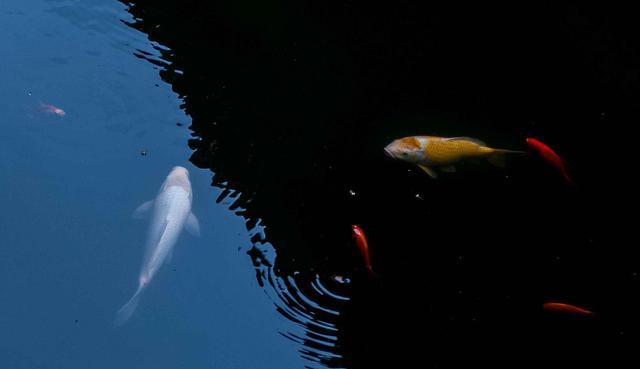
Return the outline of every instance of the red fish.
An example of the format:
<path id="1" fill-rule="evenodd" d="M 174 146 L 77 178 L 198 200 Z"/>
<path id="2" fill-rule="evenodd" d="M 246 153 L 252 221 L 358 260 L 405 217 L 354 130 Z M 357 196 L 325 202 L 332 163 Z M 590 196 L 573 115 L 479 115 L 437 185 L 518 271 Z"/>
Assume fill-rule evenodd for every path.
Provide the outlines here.
<path id="1" fill-rule="evenodd" d="M 577 314 L 584 315 L 593 315 L 593 312 L 584 308 L 568 304 L 556 302 L 547 302 L 543 304 L 544 310 L 562 312 Z"/>
<path id="2" fill-rule="evenodd" d="M 373 272 L 369 250 L 368 242 L 364 232 L 360 227 L 356 225 L 352 225 L 352 235 L 357 246 L 364 259 L 365 267 L 370 277 L 375 277 L 375 273 Z"/>
<path id="3" fill-rule="evenodd" d="M 573 181 L 568 174 L 568 171 L 566 166 L 566 162 L 548 146 L 539 140 L 532 138 L 527 138 L 526 140 L 528 147 L 536 152 L 547 162 L 559 171 L 559 172 L 568 184 L 573 184 Z"/>
<path id="4" fill-rule="evenodd" d="M 53 105 L 41 103 L 41 107 L 42 111 L 49 113 L 55 114 L 63 118 L 66 114 L 64 110 Z"/>

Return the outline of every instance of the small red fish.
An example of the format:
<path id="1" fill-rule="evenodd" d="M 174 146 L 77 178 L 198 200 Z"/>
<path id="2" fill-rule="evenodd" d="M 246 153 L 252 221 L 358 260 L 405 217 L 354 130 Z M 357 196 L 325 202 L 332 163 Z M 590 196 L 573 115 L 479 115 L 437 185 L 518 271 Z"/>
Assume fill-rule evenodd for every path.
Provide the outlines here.
<path id="1" fill-rule="evenodd" d="M 562 312 L 577 314 L 584 315 L 593 315 L 593 312 L 584 308 L 568 304 L 556 302 L 547 302 L 543 304 L 544 310 Z"/>
<path id="2" fill-rule="evenodd" d="M 41 110 L 45 112 L 55 114 L 63 118 L 66 114 L 64 110 L 53 105 L 41 103 Z"/>
<path id="3" fill-rule="evenodd" d="M 357 246 L 364 259 L 365 266 L 370 277 L 376 277 L 375 273 L 373 272 L 369 250 L 368 242 L 364 232 L 360 227 L 356 225 L 352 225 L 352 235 Z"/>
<path id="4" fill-rule="evenodd" d="M 568 174 L 568 171 L 566 166 L 566 162 L 548 146 L 542 142 L 534 138 L 527 138 L 526 141 L 529 148 L 535 151 L 547 162 L 557 169 L 568 184 L 573 184 L 573 181 Z"/>

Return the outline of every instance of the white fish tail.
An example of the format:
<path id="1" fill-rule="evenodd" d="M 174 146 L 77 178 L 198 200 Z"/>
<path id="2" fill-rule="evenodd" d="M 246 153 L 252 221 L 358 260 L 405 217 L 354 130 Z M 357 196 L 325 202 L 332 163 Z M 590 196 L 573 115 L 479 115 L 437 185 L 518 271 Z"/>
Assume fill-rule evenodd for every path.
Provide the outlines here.
<path id="1" fill-rule="evenodd" d="M 138 304 L 140 295 L 143 290 L 143 286 L 140 286 L 133 296 L 130 299 L 122 308 L 118 310 L 114 323 L 116 326 L 120 326 L 124 324 L 133 314 Z"/>

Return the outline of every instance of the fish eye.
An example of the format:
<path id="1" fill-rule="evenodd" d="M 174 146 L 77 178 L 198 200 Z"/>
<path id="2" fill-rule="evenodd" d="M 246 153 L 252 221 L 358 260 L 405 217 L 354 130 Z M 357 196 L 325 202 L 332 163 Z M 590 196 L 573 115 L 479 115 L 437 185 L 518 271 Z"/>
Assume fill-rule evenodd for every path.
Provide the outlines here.
<path id="1" fill-rule="evenodd" d="M 402 155 L 404 157 L 408 157 L 408 153 L 407 152 L 403 152 Z"/>

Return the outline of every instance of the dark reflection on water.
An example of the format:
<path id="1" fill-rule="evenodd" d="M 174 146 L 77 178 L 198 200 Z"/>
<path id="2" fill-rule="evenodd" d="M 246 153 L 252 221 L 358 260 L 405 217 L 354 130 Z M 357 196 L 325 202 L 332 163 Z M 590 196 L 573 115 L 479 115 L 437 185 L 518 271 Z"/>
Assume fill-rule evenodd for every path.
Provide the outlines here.
<path id="1" fill-rule="evenodd" d="M 301 353 L 316 365 L 366 367 L 390 359 L 397 367 L 422 362 L 435 367 L 458 367 L 470 363 L 488 363 L 500 367 L 534 357 L 552 365 L 590 363 L 605 359 L 595 347 L 612 338 L 639 336 L 637 280 L 631 273 L 639 266 L 621 239 L 627 223 L 614 206 L 625 201 L 625 188 L 619 184 L 629 178 L 623 163 L 630 153 L 623 139 L 604 139 L 624 132 L 629 121 L 638 120 L 639 75 L 637 41 L 629 15 L 581 7 L 483 8 L 461 10 L 407 2 L 382 5 L 353 3 L 152 1 L 128 2 L 135 21 L 129 24 L 160 44 L 161 61 L 141 52 L 136 55 L 160 66 L 160 74 L 184 100 L 183 109 L 192 117 L 192 163 L 215 173 L 212 185 L 226 189 L 220 199 L 247 219 L 247 228 L 254 232 L 251 255 L 259 279 L 281 313 L 304 328 L 303 333 L 282 333 L 302 345 Z M 527 136 L 537 136 L 558 148 L 571 164 L 578 186 L 570 189 L 538 160 L 515 158 L 505 170 L 472 163 L 434 182 L 421 172 L 385 158 L 381 149 L 394 138 L 416 134 L 478 137 L 495 146 L 522 149 Z M 552 324 L 539 308 L 545 298 L 583 302 L 602 314 L 598 320 L 576 322 L 578 330 Z M 367 282 L 349 235 L 351 224 L 358 224 L 368 233 L 379 281 Z M 556 343 L 568 341 L 584 348 L 578 356 L 570 349 L 555 351 Z M 336 284 L 335 274 L 354 281 L 347 285 Z M 539 337 L 535 350 L 522 342 Z"/>

